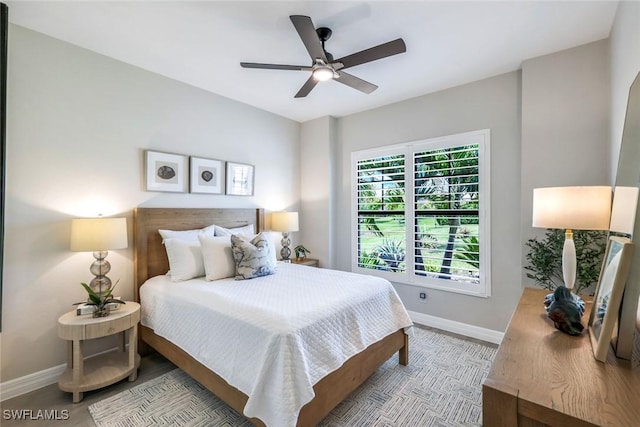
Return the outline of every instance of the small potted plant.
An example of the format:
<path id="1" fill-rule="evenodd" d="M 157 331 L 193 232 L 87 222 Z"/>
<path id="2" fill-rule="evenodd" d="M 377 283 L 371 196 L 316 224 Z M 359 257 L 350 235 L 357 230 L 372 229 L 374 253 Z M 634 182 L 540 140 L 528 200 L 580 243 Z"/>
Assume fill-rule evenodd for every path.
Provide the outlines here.
<path id="1" fill-rule="evenodd" d="M 297 260 L 301 260 L 306 258 L 306 255 L 312 253 L 302 245 L 297 245 L 294 249 L 296 257 Z"/>
<path id="2" fill-rule="evenodd" d="M 90 300 L 86 304 L 95 306 L 93 317 L 103 317 L 108 316 L 110 312 L 109 307 L 109 303 L 125 304 L 125 302 L 113 297 L 113 291 L 119 280 L 112 286 L 112 287 L 104 291 L 99 292 L 95 292 L 90 286 L 83 282 L 81 284 L 87 292 Z"/>

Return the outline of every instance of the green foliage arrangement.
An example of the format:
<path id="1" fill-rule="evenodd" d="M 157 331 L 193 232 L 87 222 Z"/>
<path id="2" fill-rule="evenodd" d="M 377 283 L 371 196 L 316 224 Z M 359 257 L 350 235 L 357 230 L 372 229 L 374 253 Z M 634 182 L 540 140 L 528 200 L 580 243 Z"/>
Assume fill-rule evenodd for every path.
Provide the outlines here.
<path id="1" fill-rule="evenodd" d="M 525 258 L 529 264 L 524 267 L 527 272 L 527 277 L 534 280 L 536 284 L 553 292 L 559 286 L 564 284 L 562 276 L 562 254 L 565 237 L 563 230 L 555 229 L 547 229 L 544 239 L 534 238 L 527 241 L 526 246 L 530 249 Z M 607 233 L 602 231 L 574 231 L 573 237 L 576 250 L 577 267 L 576 276 L 576 282 L 574 286 L 574 292 L 578 294 L 589 290 L 592 294 L 598 280 L 601 266 L 606 247 Z"/>
<path id="2" fill-rule="evenodd" d="M 294 248 L 296 258 L 299 259 L 306 258 L 306 255 L 312 253 L 302 245 L 299 245 Z"/>
<path id="3" fill-rule="evenodd" d="M 120 300 L 113 297 L 113 291 L 118 283 L 119 279 L 111 288 L 104 291 L 99 292 L 95 292 L 90 286 L 83 282 L 81 284 L 87 292 L 89 297 L 89 302 L 86 303 L 89 305 L 95 305 L 96 307 L 94 317 L 104 316 L 108 315 L 108 311 L 106 309 L 107 304 L 111 303 L 124 304 L 126 303 Z"/>

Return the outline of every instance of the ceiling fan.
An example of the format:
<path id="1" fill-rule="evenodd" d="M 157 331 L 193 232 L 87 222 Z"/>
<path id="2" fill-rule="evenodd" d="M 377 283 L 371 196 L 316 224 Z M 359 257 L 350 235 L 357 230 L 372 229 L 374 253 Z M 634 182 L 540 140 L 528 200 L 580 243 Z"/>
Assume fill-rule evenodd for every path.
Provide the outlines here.
<path id="1" fill-rule="evenodd" d="M 302 87 L 296 94 L 295 98 L 306 97 L 319 81 L 334 80 L 365 93 L 369 94 L 379 87 L 343 71 L 348 68 L 401 53 L 406 52 L 406 45 L 401 38 L 334 60 L 333 56 L 325 50 L 325 43 L 330 37 L 332 33 L 331 29 L 325 27 L 315 28 L 310 16 L 292 15 L 290 18 L 309 54 L 312 60 L 312 66 L 270 64 L 241 62 L 240 65 L 245 68 L 253 68 L 279 70 L 311 71 L 311 75 Z"/>

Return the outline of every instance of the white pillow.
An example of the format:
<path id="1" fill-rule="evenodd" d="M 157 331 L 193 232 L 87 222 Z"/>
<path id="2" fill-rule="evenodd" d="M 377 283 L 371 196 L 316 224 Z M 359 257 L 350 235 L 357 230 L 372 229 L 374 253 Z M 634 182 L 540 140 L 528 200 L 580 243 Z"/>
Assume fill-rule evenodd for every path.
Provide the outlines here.
<path id="1" fill-rule="evenodd" d="M 277 263 L 278 259 L 279 248 L 280 248 L 281 233 L 271 232 L 262 232 L 269 240 L 272 260 Z"/>
<path id="2" fill-rule="evenodd" d="M 194 241 L 183 240 L 176 238 L 167 238 L 164 242 L 169 262 L 171 282 L 183 281 L 197 277 L 205 276 L 205 272 L 202 253 L 200 244 L 198 240 Z"/>
<path id="3" fill-rule="evenodd" d="M 199 239 L 202 251 L 202 255 L 205 273 L 205 280 L 210 281 L 231 277 L 235 276 L 235 263 L 232 252 L 231 245 L 231 241 L 229 236 L 218 236 L 214 237 L 209 235 L 200 235 Z"/>
<path id="4" fill-rule="evenodd" d="M 224 236 L 239 235 L 251 237 L 255 236 L 255 229 L 254 224 L 247 224 L 249 225 L 229 229 L 219 226 L 215 226 L 215 236 Z"/>
<path id="5" fill-rule="evenodd" d="M 193 241 L 198 242 L 198 235 L 203 234 L 213 236 L 215 232 L 216 225 L 211 225 L 201 229 L 185 230 L 181 231 L 167 230 L 162 229 L 158 230 L 163 240 L 170 239 L 177 239 L 189 241 Z"/>

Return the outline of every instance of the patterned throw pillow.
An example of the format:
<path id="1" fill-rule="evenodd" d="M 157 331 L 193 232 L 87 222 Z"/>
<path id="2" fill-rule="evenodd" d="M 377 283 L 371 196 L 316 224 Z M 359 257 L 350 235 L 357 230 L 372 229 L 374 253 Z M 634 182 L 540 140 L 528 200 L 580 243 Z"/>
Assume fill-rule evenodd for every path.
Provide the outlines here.
<path id="1" fill-rule="evenodd" d="M 249 279 L 274 274 L 276 271 L 276 263 L 274 263 L 271 254 L 270 242 L 268 237 L 260 233 L 254 237 L 250 242 L 244 238 L 234 235 L 231 236 L 232 251 L 236 266 L 236 274 L 235 279 L 240 280 Z"/>

